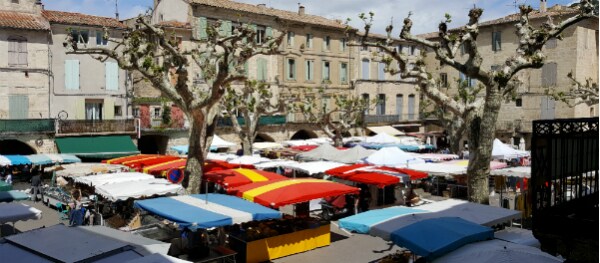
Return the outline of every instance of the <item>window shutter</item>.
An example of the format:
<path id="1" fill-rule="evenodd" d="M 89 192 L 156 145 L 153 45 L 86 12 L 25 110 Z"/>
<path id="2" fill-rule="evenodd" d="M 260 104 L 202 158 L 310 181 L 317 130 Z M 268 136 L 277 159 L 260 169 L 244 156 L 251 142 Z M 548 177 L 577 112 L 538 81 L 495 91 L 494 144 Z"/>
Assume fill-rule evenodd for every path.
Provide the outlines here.
<path id="1" fill-rule="evenodd" d="M 18 42 L 14 40 L 9 40 L 8 43 L 8 64 L 11 65 L 17 65 L 18 63 L 18 52 L 17 48 Z"/>
<path id="2" fill-rule="evenodd" d="M 396 94 L 396 113 L 399 117 L 400 120 L 404 119 L 403 118 L 403 96 L 402 94 L 398 94 L 397 96 Z"/>
<path id="3" fill-rule="evenodd" d="M 322 79 L 323 81 L 327 80 L 326 72 L 325 61 L 323 61 L 322 64 Z"/>
<path id="4" fill-rule="evenodd" d="M 249 74 L 249 69 L 248 71 L 249 65 L 248 67 L 248 62 L 247 60 L 244 64 L 244 74 L 246 77 L 250 77 L 248 76 Z"/>
<path id="5" fill-rule="evenodd" d="M 17 43 L 18 49 L 18 64 L 22 66 L 27 66 L 28 62 L 27 57 L 27 42 L 25 41 L 20 41 Z"/>
<path id="6" fill-rule="evenodd" d="M 408 119 L 411 120 L 414 118 L 415 106 L 415 96 L 413 95 L 409 95 L 408 100 Z"/>
<path id="7" fill-rule="evenodd" d="M 305 60 L 305 81 L 309 81 L 310 80 L 309 77 L 309 72 L 310 68 L 309 63 L 311 62 L 307 60 L 306 62 Z"/>
<path id="8" fill-rule="evenodd" d="M 106 90 L 109 90 L 116 91 L 119 89 L 118 76 L 118 70 L 119 68 L 117 63 L 113 62 L 106 62 L 105 65 L 106 78 L 105 76 L 106 84 Z"/>
<path id="9" fill-rule="evenodd" d="M 230 21 L 224 20 L 222 21 L 221 22 L 220 30 L 221 35 L 227 36 L 231 36 L 231 32 L 232 22 Z"/>
<path id="10" fill-rule="evenodd" d="M 79 83 L 79 60 L 65 60 L 65 89 L 70 90 L 77 90 L 80 88 Z"/>
<path id="11" fill-rule="evenodd" d="M 29 104 L 28 95 L 9 95 L 9 118 L 12 119 L 26 119 L 28 118 L 29 108 Z"/>
<path id="12" fill-rule="evenodd" d="M 266 27 L 265 32 L 266 39 L 267 38 L 272 38 L 272 28 L 270 27 Z"/>
<path id="13" fill-rule="evenodd" d="M 200 39 L 206 39 L 207 37 L 207 21 L 206 17 L 199 17 L 198 20 L 198 30 L 197 37 Z"/>
<path id="14" fill-rule="evenodd" d="M 262 58 L 258 58 L 260 59 L 257 59 L 257 79 L 262 81 L 266 81 L 266 60 Z"/>
<path id="15" fill-rule="evenodd" d="M 291 79 L 290 76 L 290 63 L 289 59 L 286 59 L 285 68 L 285 78 L 287 79 Z"/>

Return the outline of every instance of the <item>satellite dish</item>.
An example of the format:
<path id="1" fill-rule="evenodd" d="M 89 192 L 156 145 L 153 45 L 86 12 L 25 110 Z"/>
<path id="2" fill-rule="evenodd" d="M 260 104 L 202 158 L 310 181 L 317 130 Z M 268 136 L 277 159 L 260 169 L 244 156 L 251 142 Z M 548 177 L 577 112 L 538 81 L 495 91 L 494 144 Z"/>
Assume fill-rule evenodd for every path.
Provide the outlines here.
<path id="1" fill-rule="evenodd" d="M 183 181 L 184 177 L 184 175 L 183 170 L 179 169 L 171 169 L 167 171 L 167 176 L 166 176 L 168 181 L 174 184 L 179 184 Z"/>

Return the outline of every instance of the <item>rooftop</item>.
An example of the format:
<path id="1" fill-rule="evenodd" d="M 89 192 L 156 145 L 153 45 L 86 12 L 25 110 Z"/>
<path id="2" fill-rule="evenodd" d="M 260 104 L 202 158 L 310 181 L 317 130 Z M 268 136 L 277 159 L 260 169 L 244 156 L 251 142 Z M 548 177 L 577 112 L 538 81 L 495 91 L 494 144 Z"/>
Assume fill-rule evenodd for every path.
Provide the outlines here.
<path id="1" fill-rule="evenodd" d="M 50 26 L 48 22 L 42 16 L 34 14 L 11 11 L 0 11 L 0 28 L 9 28 L 29 30 L 49 30 Z"/>
<path id="2" fill-rule="evenodd" d="M 157 24 L 157 26 L 162 27 L 174 28 L 181 29 L 191 29 L 191 27 L 190 23 L 184 23 L 177 21 L 172 20 L 168 21 L 162 21 Z"/>
<path id="3" fill-rule="evenodd" d="M 128 27 L 122 23 L 114 18 L 97 16 L 87 15 L 79 13 L 64 12 L 60 11 L 56 11 L 44 10 L 42 14 L 50 23 L 54 23 L 72 25 L 95 26 L 101 27 L 118 28 L 124 29 Z"/>

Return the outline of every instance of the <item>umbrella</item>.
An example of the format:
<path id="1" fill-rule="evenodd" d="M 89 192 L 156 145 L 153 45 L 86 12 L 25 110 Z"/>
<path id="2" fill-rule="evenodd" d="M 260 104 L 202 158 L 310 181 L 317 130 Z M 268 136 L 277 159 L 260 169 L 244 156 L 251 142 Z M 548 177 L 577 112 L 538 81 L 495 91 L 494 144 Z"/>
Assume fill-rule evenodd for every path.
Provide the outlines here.
<path id="1" fill-rule="evenodd" d="M 408 249 L 416 254 L 424 257 L 429 260 L 436 258 L 469 243 L 490 239 L 494 236 L 492 228 L 479 225 L 457 217 L 439 217 L 420 221 L 401 228 L 391 233 L 391 240 L 397 245 Z"/>
<path id="2" fill-rule="evenodd" d="M 508 242 L 500 240 L 490 240 L 488 241 L 478 242 L 466 245 L 432 261 L 435 263 L 450 262 L 473 263 L 496 263 L 525 262 L 529 263 L 548 262 L 563 262 L 563 260 L 545 253 L 538 248 Z"/>

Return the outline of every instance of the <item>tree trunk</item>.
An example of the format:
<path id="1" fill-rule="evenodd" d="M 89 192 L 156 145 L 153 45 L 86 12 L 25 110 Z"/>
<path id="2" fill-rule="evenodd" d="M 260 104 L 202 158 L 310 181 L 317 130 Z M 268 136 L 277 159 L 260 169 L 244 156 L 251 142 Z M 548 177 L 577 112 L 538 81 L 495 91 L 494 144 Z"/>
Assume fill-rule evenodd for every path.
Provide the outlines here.
<path id="1" fill-rule="evenodd" d="M 449 143 L 451 153 L 455 154 L 459 154 L 460 152 L 460 147 L 462 139 L 462 134 L 459 135 L 454 133 L 455 132 L 449 132 L 448 139 L 448 145 Z"/>
<path id="2" fill-rule="evenodd" d="M 242 136 L 242 141 L 243 155 L 252 155 L 253 147 L 253 140 L 251 140 L 250 136 L 246 135 L 247 136 Z"/>
<path id="3" fill-rule="evenodd" d="M 203 166 L 205 159 L 205 154 L 207 154 L 207 140 L 209 144 L 212 140 L 212 133 L 210 133 L 210 138 L 206 140 L 202 140 L 207 134 L 207 126 L 204 114 L 194 113 L 189 115 L 191 128 L 190 126 L 189 144 L 188 157 L 185 170 L 185 178 L 183 184 L 188 194 L 196 194 L 200 193 L 200 189 L 203 171 Z"/>
<path id="4" fill-rule="evenodd" d="M 491 155 L 497 119 L 502 100 L 497 88 L 499 87 L 495 86 L 490 88 L 483 108 L 483 112 L 473 117 L 469 122 L 468 138 L 469 148 L 469 164 L 467 169 L 468 181 L 468 185 L 469 201 L 484 204 L 488 204 L 489 200 L 489 178 Z"/>

